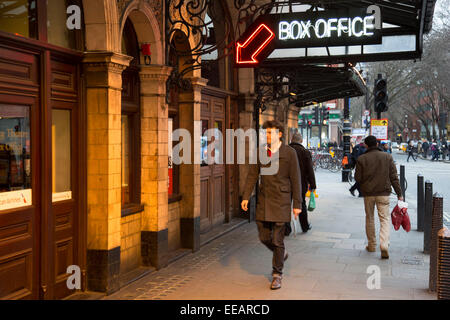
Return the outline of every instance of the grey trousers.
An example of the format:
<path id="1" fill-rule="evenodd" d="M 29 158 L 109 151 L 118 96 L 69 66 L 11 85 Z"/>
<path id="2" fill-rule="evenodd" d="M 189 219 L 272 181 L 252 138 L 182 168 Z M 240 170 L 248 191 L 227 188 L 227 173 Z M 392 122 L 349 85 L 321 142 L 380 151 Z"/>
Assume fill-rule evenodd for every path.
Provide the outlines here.
<path id="1" fill-rule="evenodd" d="M 285 247 L 284 243 L 285 231 L 285 223 L 256 221 L 258 229 L 260 241 L 270 250 L 273 252 L 273 258 L 272 260 L 273 274 L 283 275 L 282 274 L 284 263 Z"/>

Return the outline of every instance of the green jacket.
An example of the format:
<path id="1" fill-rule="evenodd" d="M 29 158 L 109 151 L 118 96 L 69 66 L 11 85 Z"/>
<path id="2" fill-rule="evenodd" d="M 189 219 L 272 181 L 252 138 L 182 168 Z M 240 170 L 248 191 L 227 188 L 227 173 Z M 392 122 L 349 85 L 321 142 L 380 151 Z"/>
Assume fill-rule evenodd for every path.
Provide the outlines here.
<path id="1" fill-rule="evenodd" d="M 373 147 L 368 149 L 365 153 L 358 158 L 356 166 L 355 179 L 360 185 L 361 190 L 363 197 L 376 196 L 389 196 L 393 187 L 397 196 L 402 196 L 402 193 L 396 167 L 391 155 L 382 151 L 376 147 Z"/>

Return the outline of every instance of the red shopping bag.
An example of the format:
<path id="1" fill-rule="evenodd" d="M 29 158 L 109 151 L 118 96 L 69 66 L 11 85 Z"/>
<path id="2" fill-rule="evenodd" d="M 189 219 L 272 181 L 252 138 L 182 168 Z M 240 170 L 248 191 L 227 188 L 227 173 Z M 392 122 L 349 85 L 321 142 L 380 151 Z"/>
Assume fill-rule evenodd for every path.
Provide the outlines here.
<path id="1" fill-rule="evenodd" d="M 402 221 L 402 225 L 403 229 L 407 232 L 410 232 L 411 228 L 411 225 L 409 216 L 407 210 L 407 208 L 402 208 L 401 210 L 403 217 Z"/>
<path id="2" fill-rule="evenodd" d="M 395 208 L 393 210 L 391 214 L 391 217 L 394 228 L 397 232 L 399 229 L 401 225 L 406 232 L 410 232 L 411 228 L 411 225 L 409 216 L 407 211 L 408 205 L 408 204 L 402 201 L 399 201 Z"/>
<path id="3" fill-rule="evenodd" d="M 392 223 L 394 227 L 395 230 L 398 231 L 401 225 L 403 220 L 403 216 L 400 209 L 398 205 L 396 205 L 391 214 Z"/>

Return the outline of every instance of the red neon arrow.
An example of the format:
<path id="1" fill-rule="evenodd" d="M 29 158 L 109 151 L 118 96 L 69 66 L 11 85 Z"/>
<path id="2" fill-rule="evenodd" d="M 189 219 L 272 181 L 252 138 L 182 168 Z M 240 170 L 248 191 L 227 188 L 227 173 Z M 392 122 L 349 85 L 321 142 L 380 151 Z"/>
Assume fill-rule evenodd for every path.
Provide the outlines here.
<path id="1" fill-rule="evenodd" d="M 272 40 L 275 36 L 274 32 L 268 27 L 264 24 L 261 24 L 246 41 L 242 44 L 238 42 L 237 44 L 236 57 L 236 64 L 256 64 L 260 62 L 256 60 L 256 57 Z M 261 45 L 256 45 L 257 48 L 251 56 L 251 60 L 243 60 L 242 56 L 244 50 L 254 43 L 259 44 L 261 41 Z M 247 50 L 252 50 L 251 48 Z"/>

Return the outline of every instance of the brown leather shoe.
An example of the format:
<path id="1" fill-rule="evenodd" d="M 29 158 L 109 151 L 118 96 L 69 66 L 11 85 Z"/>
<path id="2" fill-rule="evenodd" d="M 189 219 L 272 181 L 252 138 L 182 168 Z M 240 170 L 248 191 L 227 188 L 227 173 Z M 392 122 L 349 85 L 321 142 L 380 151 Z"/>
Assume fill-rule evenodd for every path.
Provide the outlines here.
<path id="1" fill-rule="evenodd" d="M 376 249 L 371 248 L 368 246 L 366 246 L 366 250 L 369 252 L 376 252 Z"/>
<path id="2" fill-rule="evenodd" d="M 281 288 L 281 283 L 282 277 L 279 275 L 274 275 L 273 278 L 272 282 L 271 287 L 272 290 L 276 290 Z"/>
<path id="3" fill-rule="evenodd" d="M 389 254 L 387 249 L 381 249 L 381 258 L 384 259 L 389 259 Z"/>

